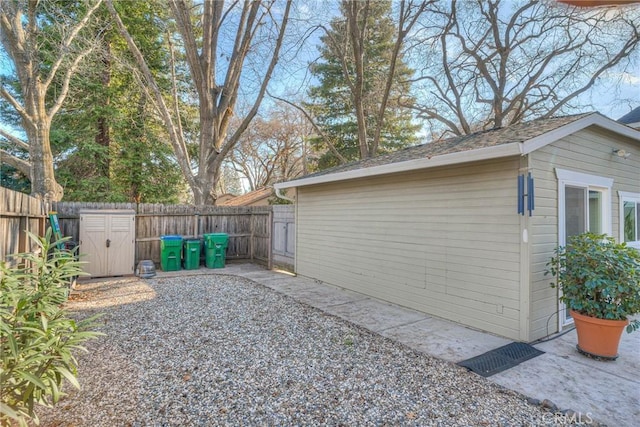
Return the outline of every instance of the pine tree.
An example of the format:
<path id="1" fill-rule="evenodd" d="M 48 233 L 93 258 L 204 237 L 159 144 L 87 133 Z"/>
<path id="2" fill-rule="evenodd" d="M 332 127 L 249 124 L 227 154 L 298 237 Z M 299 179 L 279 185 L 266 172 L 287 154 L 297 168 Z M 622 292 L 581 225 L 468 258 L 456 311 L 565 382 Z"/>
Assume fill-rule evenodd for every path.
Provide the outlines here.
<path id="1" fill-rule="evenodd" d="M 65 188 L 65 200 L 161 203 L 178 202 L 184 186 L 170 146 L 166 142 L 166 134 L 155 117 L 152 102 L 138 85 L 127 63 L 129 54 L 125 44 L 114 27 L 101 33 L 101 46 L 74 79 L 66 109 L 57 116 L 52 128 L 52 142 L 59 155 L 56 173 L 60 182 Z M 168 75 L 168 52 L 163 43 L 163 27 L 158 24 L 166 18 L 149 2 L 130 2 L 121 4 L 127 11 L 125 20 L 148 54 L 150 67 L 159 75 Z M 111 19 L 107 11 L 102 9 L 102 21 Z"/>
<path id="2" fill-rule="evenodd" d="M 320 55 L 321 60 L 311 67 L 311 72 L 319 81 L 318 85 L 311 88 L 309 92 L 311 100 L 307 107 L 313 114 L 318 124 L 342 156 L 348 161 L 361 159 L 361 153 L 359 149 L 358 130 L 353 94 L 346 78 L 355 80 L 354 59 L 347 31 L 346 8 L 349 2 L 343 2 L 341 9 L 343 15 L 332 20 L 328 31 L 321 39 Z M 367 127 L 367 139 L 373 137 L 386 80 L 390 72 L 390 60 L 394 45 L 394 39 L 397 29 L 392 17 L 391 1 L 371 1 L 369 5 L 366 26 L 366 40 L 363 58 L 364 62 L 364 80 L 363 101 Z M 384 117 L 379 145 L 376 152 L 370 153 L 371 157 L 405 147 L 414 144 L 419 127 L 412 123 L 412 115 L 407 109 L 400 106 L 401 98 L 405 104 L 411 104 L 409 79 L 413 72 L 399 55 L 396 65 L 395 75 Z M 325 151 L 318 160 L 318 169 L 324 169 L 338 164 L 338 159 L 329 151 Z M 311 142 L 317 151 L 323 144 L 322 140 L 316 139 Z M 347 65 L 347 78 L 343 65 L 343 57 Z"/>

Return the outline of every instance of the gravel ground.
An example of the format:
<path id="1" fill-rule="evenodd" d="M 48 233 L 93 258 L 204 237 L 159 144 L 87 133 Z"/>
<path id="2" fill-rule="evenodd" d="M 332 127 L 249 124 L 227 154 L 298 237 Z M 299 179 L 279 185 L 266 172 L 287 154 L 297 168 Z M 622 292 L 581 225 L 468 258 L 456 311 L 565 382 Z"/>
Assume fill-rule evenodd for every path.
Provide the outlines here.
<path id="1" fill-rule="evenodd" d="M 79 392 L 67 386 L 69 394 L 53 409 L 42 409 L 40 413 L 43 426 L 200 426 L 223 425 L 396 425 L 487 426 L 510 425 L 558 425 L 557 416 L 527 402 L 525 398 L 451 364 L 420 353 L 247 280 L 231 276 L 194 276 L 168 279 L 139 280 L 134 278 L 80 285 L 69 306 L 80 318 L 96 312 L 104 312 L 99 330 L 107 335 L 88 343 L 88 353 L 80 355 L 79 379 L 84 389 Z"/>

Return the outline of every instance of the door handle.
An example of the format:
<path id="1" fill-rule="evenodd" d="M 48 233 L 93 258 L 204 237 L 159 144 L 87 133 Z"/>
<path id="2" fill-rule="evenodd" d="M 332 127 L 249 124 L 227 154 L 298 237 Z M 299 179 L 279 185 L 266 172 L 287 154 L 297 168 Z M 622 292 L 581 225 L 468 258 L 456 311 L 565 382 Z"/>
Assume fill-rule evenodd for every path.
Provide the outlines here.
<path id="1" fill-rule="evenodd" d="M 106 247 L 109 248 L 111 243 L 111 241 L 112 240 L 108 239 L 106 241 Z"/>

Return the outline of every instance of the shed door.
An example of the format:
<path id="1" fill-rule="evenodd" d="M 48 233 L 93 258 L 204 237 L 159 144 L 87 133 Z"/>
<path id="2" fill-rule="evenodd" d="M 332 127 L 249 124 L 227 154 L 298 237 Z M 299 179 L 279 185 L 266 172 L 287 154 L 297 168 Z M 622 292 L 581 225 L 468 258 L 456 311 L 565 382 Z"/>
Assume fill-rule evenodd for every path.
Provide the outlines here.
<path id="1" fill-rule="evenodd" d="M 135 234 L 134 229 L 135 217 L 128 215 L 118 215 L 110 217 L 108 238 L 110 241 L 110 246 L 108 249 L 108 275 L 112 276 L 130 274 L 134 273 L 135 253 Z"/>
<path id="2" fill-rule="evenodd" d="M 108 276 L 107 251 L 105 243 L 107 239 L 107 215 L 95 215 L 80 215 L 80 253 L 83 255 L 81 261 L 85 262 L 83 266 L 84 271 L 95 277 Z"/>
<path id="3" fill-rule="evenodd" d="M 80 217 L 80 253 L 85 256 L 81 259 L 87 263 L 83 265 L 85 271 L 95 277 L 100 277 L 132 274 L 134 270 L 135 242 L 135 217 L 131 215 L 85 214 Z"/>

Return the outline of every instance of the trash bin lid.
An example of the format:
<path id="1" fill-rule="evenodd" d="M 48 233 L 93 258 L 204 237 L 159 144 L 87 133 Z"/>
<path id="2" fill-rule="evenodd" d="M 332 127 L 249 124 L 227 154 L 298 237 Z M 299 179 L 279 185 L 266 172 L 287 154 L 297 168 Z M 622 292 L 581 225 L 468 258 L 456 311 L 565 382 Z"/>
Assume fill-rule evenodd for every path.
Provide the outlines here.
<path id="1" fill-rule="evenodd" d="M 164 235 L 159 238 L 162 240 L 182 240 L 182 236 L 180 235 Z"/>

